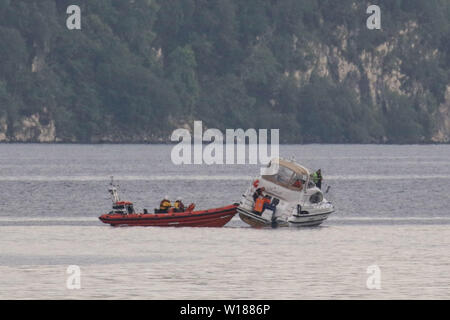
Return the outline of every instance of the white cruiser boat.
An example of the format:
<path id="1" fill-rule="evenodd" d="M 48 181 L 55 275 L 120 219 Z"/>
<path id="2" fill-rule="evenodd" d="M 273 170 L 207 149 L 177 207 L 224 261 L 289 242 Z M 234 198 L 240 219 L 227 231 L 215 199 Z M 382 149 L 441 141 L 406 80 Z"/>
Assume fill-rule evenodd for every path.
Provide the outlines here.
<path id="1" fill-rule="evenodd" d="M 243 195 L 237 210 L 241 219 L 246 223 L 253 227 L 306 227 L 317 226 L 327 219 L 330 214 L 335 211 L 332 204 L 324 198 L 323 192 L 316 186 L 312 180 L 310 171 L 294 161 L 277 158 L 271 161 L 266 169 L 269 169 L 266 175 L 261 175 L 254 180 L 252 184 Z M 269 198 L 270 206 L 276 210 L 272 210 L 266 207 L 262 212 L 258 212 L 257 205 L 255 199 L 264 197 Z"/>

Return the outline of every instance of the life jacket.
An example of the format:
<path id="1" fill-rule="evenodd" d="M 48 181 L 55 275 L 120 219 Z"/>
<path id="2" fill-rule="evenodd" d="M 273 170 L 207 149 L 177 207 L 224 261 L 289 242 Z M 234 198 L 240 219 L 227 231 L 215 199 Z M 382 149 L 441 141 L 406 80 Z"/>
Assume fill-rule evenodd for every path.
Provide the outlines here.
<path id="1" fill-rule="evenodd" d="M 174 203 L 174 207 L 177 209 L 184 209 L 185 207 L 183 203 L 179 200 L 178 200 Z"/>
<path id="2" fill-rule="evenodd" d="M 257 213 L 262 213 L 264 207 L 264 203 L 266 202 L 264 198 L 258 197 L 260 198 L 256 199 L 254 206 L 254 211 L 259 212 Z"/>
<path id="3" fill-rule="evenodd" d="M 160 204 L 160 208 L 161 210 L 165 210 L 171 207 L 172 206 L 170 201 L 166 199 L 162 200 Z"/>
<path id="4" fill-rule="evenodd" d="M 314 172 L 312 176 L 313 182 L 316 183 L 319 181 L 319 177 L 317 173 L 318 172 Z"/>
<path id="5" fill-rule="evenodd" d="M 296 180 L 296 181 L 293 185 L 293 186 L 298 188 L 302 188 L 302 186 L 303 186 L 301 181 L 300 180 Z"/>

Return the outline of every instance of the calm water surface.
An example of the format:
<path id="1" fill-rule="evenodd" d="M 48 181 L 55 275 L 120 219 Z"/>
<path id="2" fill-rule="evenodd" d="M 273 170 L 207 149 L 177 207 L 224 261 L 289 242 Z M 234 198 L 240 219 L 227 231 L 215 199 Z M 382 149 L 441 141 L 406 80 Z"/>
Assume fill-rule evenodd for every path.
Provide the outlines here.
<path id="1" fill-rule="evenodd" d="M 114 228 L 101 224 L 96 217 L 109 210 L 111 203 L 107 191 L 109 176 L 114 175 L 119 183 L 122 198 L 134 201 L 138 209 L 155 207 L 166 193 L 172 198 L 182 196 L 185 202 L 195 202 L 198 208 L 216 207 L 236 202 L 259 170 L 258 166 L 247 165 L 219 166 L 174 166 L 170 160 L 171 146 L 157 145 L 0 145 L 0 298 L 51 299 L 69 298 L 130 299 L 258 299 L 425 298 L 450 299 L 450 146 L 302 145 L 281 146 L 281 155 L 287 158 L 292 156 L 311 169 L 322 168 L 326 184 L 331 186 L 329 197 L 338 209 L 322 227 L 309 229 L 254 230 L 249 228 L 236 217 L 225 228 L 217 229 L 189 228 Z M 69 290 L 66 286 L 68 265 L 78 265 L 81 269 L 81 290 Z M 367 289 L 367 267 L 377 265 L 381 272 L 381 290 Z"/>

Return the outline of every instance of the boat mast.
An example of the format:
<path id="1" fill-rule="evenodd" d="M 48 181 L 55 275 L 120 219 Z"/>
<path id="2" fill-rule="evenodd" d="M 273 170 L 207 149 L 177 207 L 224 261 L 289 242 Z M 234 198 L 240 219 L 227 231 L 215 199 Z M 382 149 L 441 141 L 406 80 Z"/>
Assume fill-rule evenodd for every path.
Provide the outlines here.
<path id="1" fill-rule="evenodd" d="M 116 185 L 114 185 L 114 178 L 115 177 L 111 176 L 111 180 L 109 189 L 108 190 L 112 197 L 113 204 L 114 203 L 116 203 L 120 201 L 119 194 L 118 196 L 118 191 Z"/>

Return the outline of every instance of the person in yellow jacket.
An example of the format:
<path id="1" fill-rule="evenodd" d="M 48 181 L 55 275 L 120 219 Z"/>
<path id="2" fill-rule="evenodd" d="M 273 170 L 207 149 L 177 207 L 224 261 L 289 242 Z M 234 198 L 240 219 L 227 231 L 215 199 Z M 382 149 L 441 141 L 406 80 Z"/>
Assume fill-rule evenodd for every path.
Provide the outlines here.
<path id="1" fill-rule="evenodd" d="M 161 201 L 160 206 L 160 210 L 163 211 L 167 212 L 172 206 L 172 205 L 169 199 L 168 200 L 168 196 L 167 196 Z"/>
<path id="2" fill-rule="evenodd" d="M 323 178 L 321 173 L 321 169 L 319 169 L 311 175 L 313 181 L 320 190 L 321 188 Z"/>
<path id="3" fill-rule="evenodd" d="M 175 211 L 178 212 L 183 212 L 185 211 L 185 207 L 181 199 L 182 198 L 177 198 L 177 199 L 174 204 Z"/>

